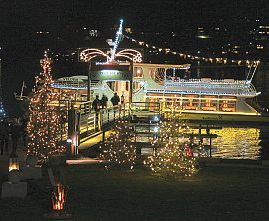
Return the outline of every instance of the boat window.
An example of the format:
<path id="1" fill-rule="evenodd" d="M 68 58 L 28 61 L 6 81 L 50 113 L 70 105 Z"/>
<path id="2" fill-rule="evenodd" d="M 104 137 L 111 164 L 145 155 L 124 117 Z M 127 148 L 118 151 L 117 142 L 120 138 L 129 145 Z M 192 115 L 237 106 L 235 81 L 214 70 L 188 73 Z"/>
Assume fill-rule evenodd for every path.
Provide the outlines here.
<path id="1" fill-rule="evenodd" d="M 236 101 L 235 97 L 231 96 L 221 96 L 220 99 L 219 105 L 219 109 L 220 111 L 231 112 L 235 112 L 236 108 Z"/>
<path id="2" fill-rule="evenodd" d="M 202 96 L 201 101 L 201 110 L 208 111 L 216 111 L 217 109 L 217 96 Z"/>
<path id="3" fill-rule="evenodd" d="M 186 95 L 183 97 L 182 108 L 185 110 L 198 110 L 199 106 L 199 100 L 198 95 L 194 95 L 190 94 L 192 95 Z"/>

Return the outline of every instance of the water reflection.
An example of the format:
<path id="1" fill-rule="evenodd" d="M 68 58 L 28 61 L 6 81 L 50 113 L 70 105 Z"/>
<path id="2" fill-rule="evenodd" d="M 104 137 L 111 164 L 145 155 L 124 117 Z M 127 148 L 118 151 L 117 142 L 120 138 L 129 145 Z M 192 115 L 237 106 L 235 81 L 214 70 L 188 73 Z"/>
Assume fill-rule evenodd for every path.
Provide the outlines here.
<path id="1" fill-rule="evenodd" d="M 213 130 L 211 131 L 219 136 L 213 140 L 212 151 L 212 157 L 220 158 L 233 159 L 256 159 L 260 158 L 261 154 L 261 150 L 262 146 L 260 146 L 260 128 L 232 127 L 224 127 L 220 130 Z"/>
<path id="2" fill-rule="evenodd" d="M 226 125 L 213 125 L 223 128 L 221 129 L 210 129 L 210 134 L 216 134 L 217 138 L 212 138 L 212 158 L 235 159 L 269 159 L 269 128 L 264 127 L 260 127 L 234 126 L 233 127 Z M 150 142 L 152 139 L 152 137 L 145 136 L 141 137 L 137 136 L 137 142 Z M 142 148 L 142 154 L 148 155 L 153 153 L 153 149 L 148 147 L 149 148 Z M 207 145 L 209 144 L 209 138 L 204 138 L 203 143 Z M 189 137 L 181 138 L 182 142 L 189 142 Z M 195 138 L 194 141 L 197 145 L 199 143 L 199 139 Z M 194 134 L 198 134 L 198 129 L 192 130 Z M 204 130 L 202 130 L 202 134 L 206 134 Z"/>

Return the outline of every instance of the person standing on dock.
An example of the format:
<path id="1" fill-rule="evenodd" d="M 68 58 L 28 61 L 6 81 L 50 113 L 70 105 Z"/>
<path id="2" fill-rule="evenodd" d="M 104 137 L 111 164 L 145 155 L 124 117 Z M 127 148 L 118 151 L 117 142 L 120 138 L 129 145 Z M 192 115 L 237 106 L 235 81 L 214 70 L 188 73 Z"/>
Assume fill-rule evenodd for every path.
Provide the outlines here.
<path id="1" fill-rule="evenodd" d="M 113 105 L 114 106 L 118 105 L 118 104 L 120 101 L 120 99 L 116 92 L 115 91 L 113 98 L 112 96 L 111 101 Z"/>
<path id="2" fill-rule="evenodd" d="M 108 97 L 107 99 L 107 97 L 104 93 L 101 99 L 101 101 L 102 109 L 107 108 Z"/>
<path id="3" fill-rule="evenodd" d="M 122 92 L 121 99 L 121 104 L 124 104 L 125 99 L 124 92 Z"/>
<path id="4" fill-rule="evenodd" d="M 98 112 L 100 108 L 101 101 L 99 99 L 99 95 L 96 95 L 96 97 L 94 101 L 92 103 L 92 109 L 96 111 L 94 112 Z"/>
<path id="5" fill-rule="evenodd" d="M 101 102 L 99 98 L 99 95 L 96 95 L 96 97 L 94 101 L 92 103 L 92 109 L 95 110 L 95 130 L 98 131 L 99 129 L 99 124 L 100 126 L 99 121 L 99 117 Z"/>

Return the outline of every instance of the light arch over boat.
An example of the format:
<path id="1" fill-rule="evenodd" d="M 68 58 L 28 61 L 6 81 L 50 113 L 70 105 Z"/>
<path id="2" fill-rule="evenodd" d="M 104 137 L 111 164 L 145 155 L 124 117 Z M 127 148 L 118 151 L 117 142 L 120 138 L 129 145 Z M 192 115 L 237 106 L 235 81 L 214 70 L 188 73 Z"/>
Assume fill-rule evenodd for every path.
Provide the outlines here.
<path id="1" fill-rule="evenodd" d="M 104 57 L 107 61 L 109 63 L 110 58 L 111 60 L 111 51 L 109 51 L 105 52 L 99 49 L 92 48 L 88 48 L 81 51 L 79 56 L 80 60 L 81 61 L 85 62 L 89 62 L 98 56 L 100 56 Z M 114 57 L 120 59 L 120 58 L 124 58 L 135 63 L 139 63 L 143 61 L 142 60 L 143 57 L 141 52 L 137 50 L 133 49 L 124 49 L 122 50 L 121 50 L 114 55 Z"/>

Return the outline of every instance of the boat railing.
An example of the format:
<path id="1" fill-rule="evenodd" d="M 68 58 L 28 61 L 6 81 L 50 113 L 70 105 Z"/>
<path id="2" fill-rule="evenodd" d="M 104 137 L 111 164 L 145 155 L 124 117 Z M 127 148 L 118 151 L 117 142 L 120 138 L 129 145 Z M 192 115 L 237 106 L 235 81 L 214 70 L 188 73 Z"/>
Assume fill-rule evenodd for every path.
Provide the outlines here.
<path id="1" fill-rule="evenodd" d="M 249 84 L 249 81 L 245 80 L 241 80 L 227 79 L 192 79 L 184 79 L 170 78 L 166 78 L 165 83 L 165 85 L 169 84 L 173 84 L 178 85 L 178 83 L 190 84 L 194 83 L 209 84 L 223 84 L 232 85 L 230 84 L 239 85 L 237 84 L 242 85 Z"/>
<path id="2" fill-rule="evenodd" d="M 173 84 L 173 83 L 171 84 L 165 84 L 165 86 L 174 86 L 189 87 L 206 88 L 215 88 L 220 89 L 218 88 L 227 89 L 244 89 L 250 87 L 249 84 L 207 84 L 203 83 L 197 84 L 199 83 L 193 83 L 189 84 L 181 83 Z"/>
<path id="3" fill-rule="evenodd" d="M 185 90 L 169 90 L 151 89 L 147 89 L 147 92 L 152 92 L 165 94 L 168 93 L 175 94 L 173 93 L 180 94 L 193 94 L 210 95 L 223 95 L 236 96 L 240 95 L 249 96 L 256 96 L 257 94 L 256 90 L 255 89 L 249 90 L 243 90 L 242 92 L 236 91 L 236 93 L 220 91 L 203 91 Z"/>
<path id="4" fill-rule="evenodd" d="M 141 114 L 145 113 L 150 114 L 155 114 L 159 115 L 160 113 L 160 103 L 158 102 L 134 102 L 130 103 L 130 109 L 131 115 Z"/>

